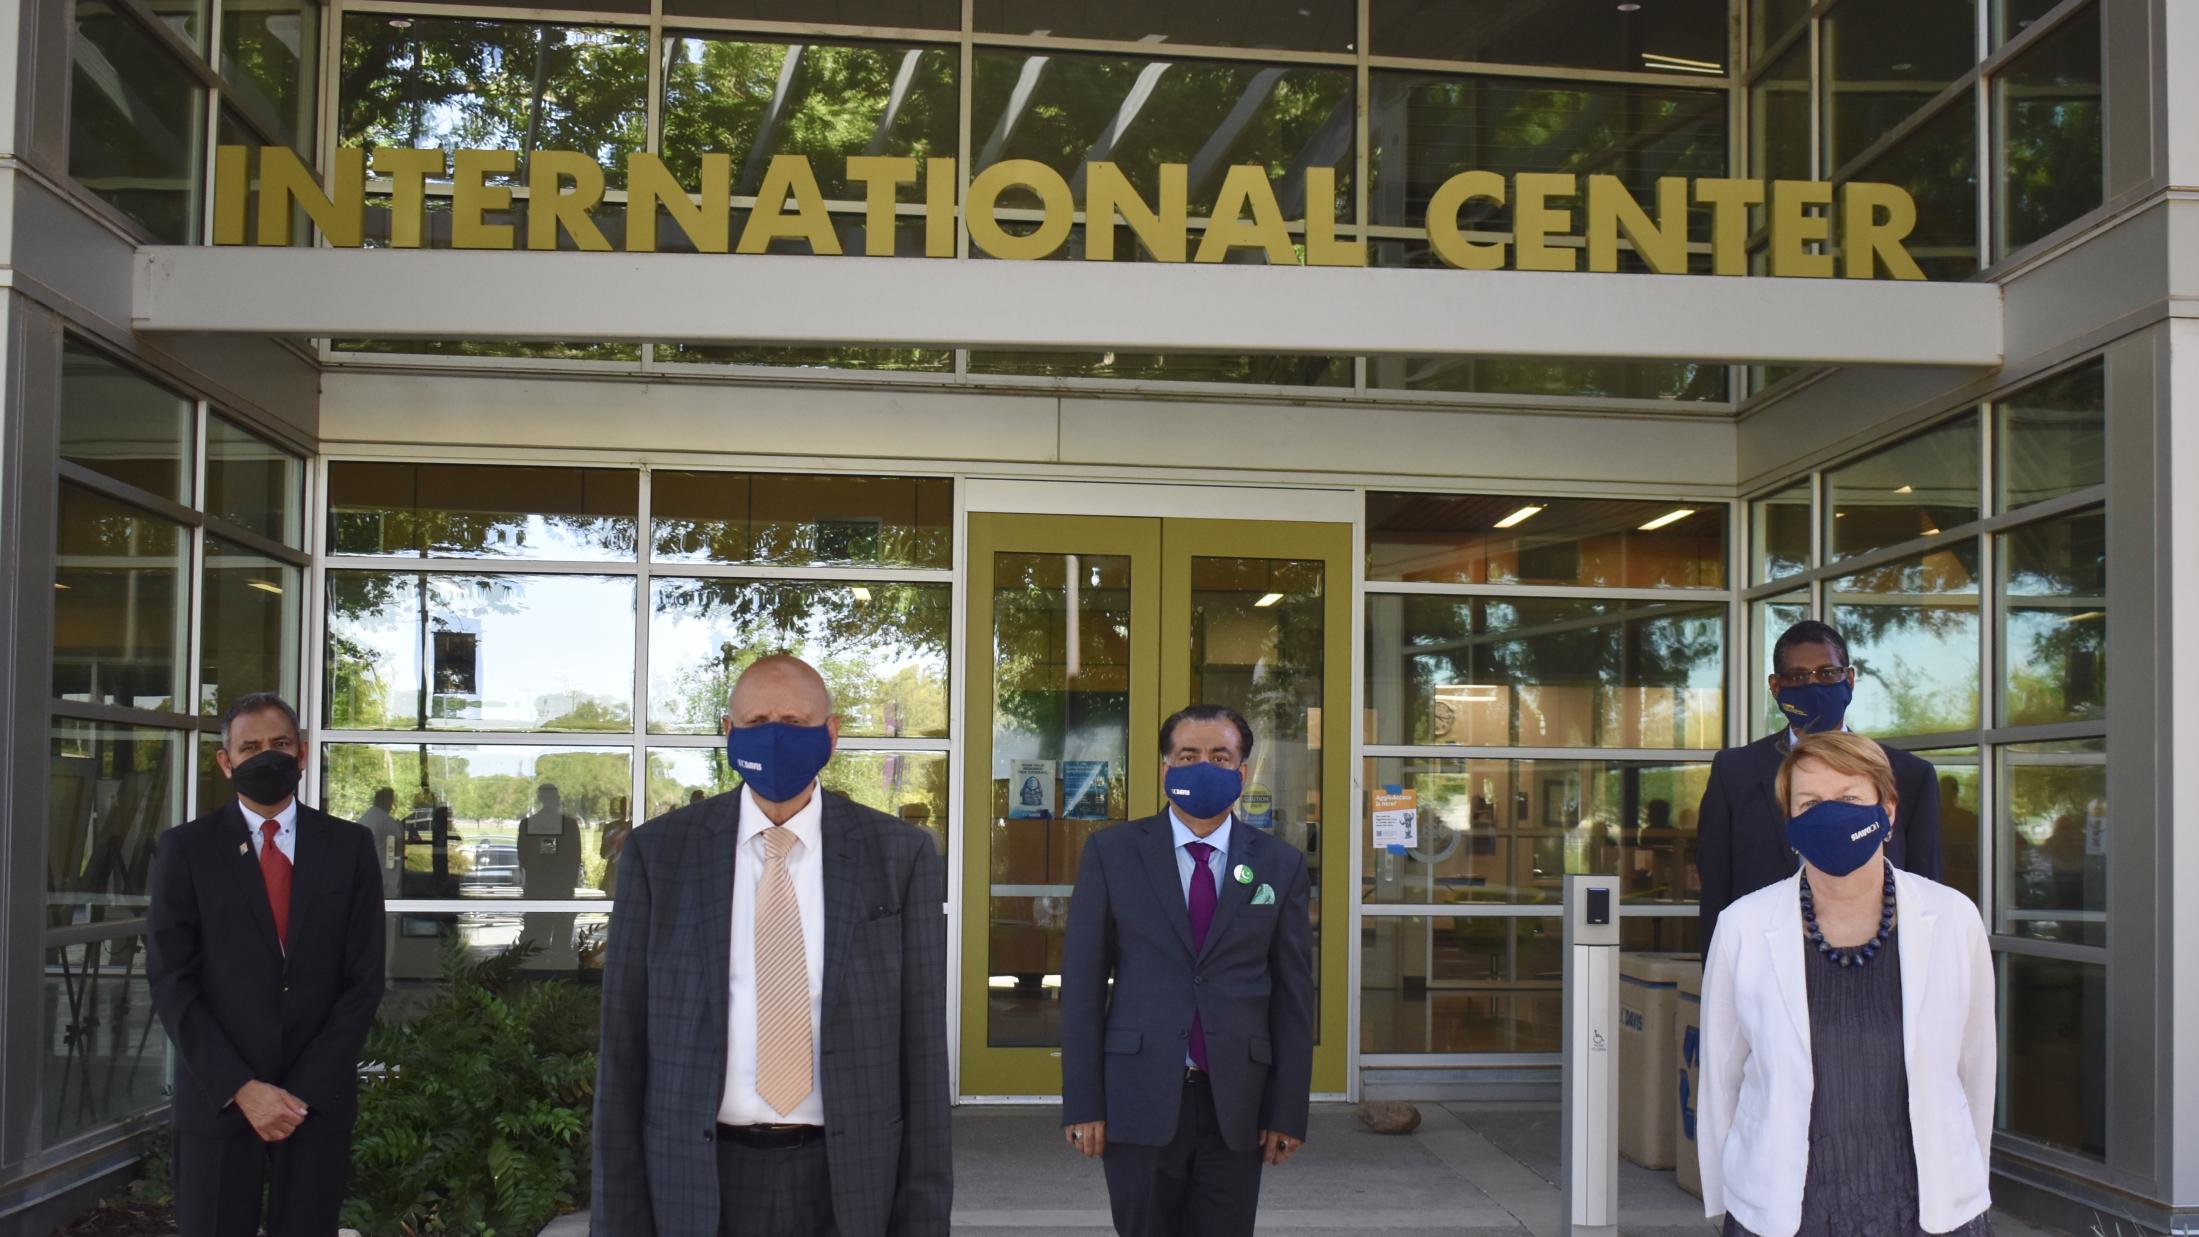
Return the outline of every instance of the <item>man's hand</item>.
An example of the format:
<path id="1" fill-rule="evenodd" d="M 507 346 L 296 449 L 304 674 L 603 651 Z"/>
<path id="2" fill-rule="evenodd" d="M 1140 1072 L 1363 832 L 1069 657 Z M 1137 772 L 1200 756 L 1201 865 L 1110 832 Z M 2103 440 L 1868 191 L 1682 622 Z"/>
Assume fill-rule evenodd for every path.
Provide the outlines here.
<path id="1" fill-rule="evenodd" d="M 1088 1158 L 1099 1158 L 1104 1153 L 1106 1142 L 1106 1123 L 1101 1121 L 1072 1125 L 1065 1128 L 1065 1137 L 1069 1145 Z"/>
<path id="2" fill-rule="evenodd" d="M 255 1080 L 247 1083 L 236 1092 L 233 1101 L 260 1138 L 269 1143 L 282 1141 L 294 1133 L 308 1114 L 307 1105 L 295 1096 L 276 1086 Z"/>
<path id="3" fill-rule="evenodd" d="M 1302 1145 L 1302 1141 L 1291 1136 L 1275 1131 L 1263 1130 L 1259 1139 L 1265 1165 L 1280 1166 L 1293 1156 Z"/>

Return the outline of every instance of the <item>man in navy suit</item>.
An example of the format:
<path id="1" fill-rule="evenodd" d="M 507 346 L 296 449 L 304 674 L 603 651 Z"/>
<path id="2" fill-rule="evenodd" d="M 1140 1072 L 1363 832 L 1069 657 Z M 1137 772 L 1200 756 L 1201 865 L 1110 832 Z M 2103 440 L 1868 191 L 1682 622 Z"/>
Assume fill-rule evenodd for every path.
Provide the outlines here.
<path id="1" fill-rule="evenodd" d="M 384 979 L 383 875 L 371 831 L 298 803 L 301 743 L 297 714 L 280 696 L 244 695 L 225 712 L 217 761 L 237 796 L 158 839 L 149 913 L 148 970 L 154 1006 L 176 1049 L 172 1110 L 177 1221 L 182 1237 L 251 1237 L 261 1230 L 263 1189 L 268 1237 L 332 1237 L 346 1190 L 360 1052 L 379 1005 Z"/>
<path id="2" fill-rule="evenodd" d="M 1707 953 L 1719 916 L 1733 901 L 1793 875 L 1800 862 L 1785 838 L 1786 813 L 1774 790 L 1777 772 L 1796 736 L 1809 732 L 1843 729 L 1856 678 L 1845 637 L 1827 623 L 1805 619 L 1791 626 L 1775 643 L 1768 682 L 1787 725 L 1777 733 L 1716 755 L 1699 813 L 1700 948 Z M 1899 791 L 1899 822 L 1886 844 L 1887 858 L 1899 869 L 1937 881 L 1941 873 L 1940 796 L 1933 765 L 1905 751 L 1885 747 Z"/>
<path id="3" fill-rule="evenodd" d="M 1167 811 L 1093 834 L 1083 852 L 1069 915 L 1062 974 L 1063 1121 L 1069 1146 L 1103 1160 L 1115 1225 L 1122 1237 L 1214 1237 L 1252 1234 L 1262 1166 L 1287 1162 L 1305 1138 L 1314 1040 L 1309 875 L 1301 852 L 1230 816 L 1243 787 L 1254 738 L 1246 719 L 1226 707 L 1197 704 L 1170 717 L 1159 732 Z"/>

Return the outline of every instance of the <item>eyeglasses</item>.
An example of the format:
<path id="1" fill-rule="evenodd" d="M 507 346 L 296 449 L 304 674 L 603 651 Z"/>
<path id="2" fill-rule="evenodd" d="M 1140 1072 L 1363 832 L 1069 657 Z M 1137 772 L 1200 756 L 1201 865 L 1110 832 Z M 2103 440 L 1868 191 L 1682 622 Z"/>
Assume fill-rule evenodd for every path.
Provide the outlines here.
<path id="1" fill-rule="evenodd" d="M 1833 685 L 1846 681 L 1852 669 L 1846 666 L 1826 666 L 1815 669 L 1774 674 L 1773 679 L 1781 687 L 1800 687 L 1812 684 Z"/>

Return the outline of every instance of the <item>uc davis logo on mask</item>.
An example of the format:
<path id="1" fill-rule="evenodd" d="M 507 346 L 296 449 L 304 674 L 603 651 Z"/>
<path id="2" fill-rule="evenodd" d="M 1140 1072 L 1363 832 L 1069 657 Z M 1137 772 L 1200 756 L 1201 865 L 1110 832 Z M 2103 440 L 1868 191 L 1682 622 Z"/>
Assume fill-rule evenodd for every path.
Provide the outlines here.
<path id="1" fill-rule="evenodd" d="M 1697 1115 L 1694 1103 L 1693 1077 L 1700 1066 L 1700 1028 L 1690 1025 L 1685 1031 L 1682 1048 L 1682 1067 L 1678 1073 L 1679 1101 L 1684 1137 L 1691 1142 L 1697 1139 Z"/>

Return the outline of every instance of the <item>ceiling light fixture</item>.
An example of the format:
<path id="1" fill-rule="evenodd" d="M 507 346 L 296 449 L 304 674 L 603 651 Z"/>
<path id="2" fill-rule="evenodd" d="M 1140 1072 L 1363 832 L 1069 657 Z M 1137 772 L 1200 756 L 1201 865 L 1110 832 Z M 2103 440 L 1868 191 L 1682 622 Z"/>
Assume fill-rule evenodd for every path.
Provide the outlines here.
<path id="1" fill-rule="evenodd" d="M 1639 11 L 1642 7 L 1640 3 L 1630 1 L 1628 2 L 1616 4 L 1617 11 L 1624 13 L 1631 13 Z"/>
<path id="2" fill-rule="evenodd" d="M 1267 592 L 1254 603 L 1256 608 L 1262 608 L 1271 607 L 1283 599 L 1284 594 L 1277 592 Z"/>
<path id="3" fill-rule="evenodd" d="M 1723 74 L 1724 66 L 1719 63 L 1652 52 L 1642 52 L 1642 59 L 1648 67 L 1709 74 Z"/>
<path id="4" fill-rule="evenodd" d="M 394 18 L 389 21 L 389 26 L 400 31 L 410 29 L 413 24 L 412 20 L 407 18 Z"/>
<path id="5" fill-rule="evenodd" d="M 1546 508 L 1544 504 L 1521 506 L 1497 522 L 1494 527 L 1500 529 L 1509 529 L 1540 513 Z"/>
<path id="6" fill-rule="evenodd" d="M 1913 485 L 1905 484 L 1894 489 L 1892 492 L 1896 494 L 1909 494 L 1913 493 Z"/>
<path id="7" fill-rule="evenodd" d="M 280 597 L 285 591 L 279 583 L 261 580 L 252 580 L 245 583 L 247 587 L 275 595 Z"/>
<path id="8" fill-rule="evenodd" d="M 2105 618 L 2105 612 L 2101 610 L 2092 610 L 2063 617 L 2063 623 L 2076 623 L 2097 620 Z"/>
<path id="9" fill-rule="evenodd" d="M 1681 507 L 1638 526 L 1638 531 L 1655 531 L 1677 522 L 1694 514 L 1696 509 Z"/>

